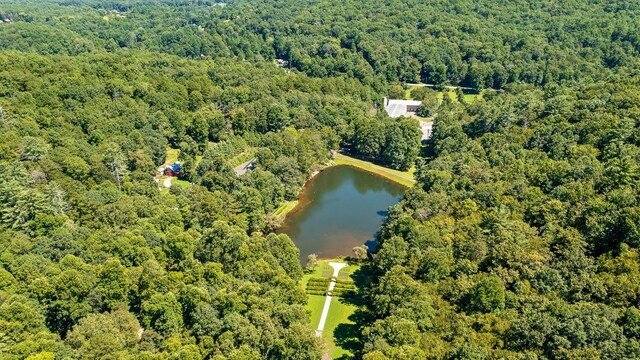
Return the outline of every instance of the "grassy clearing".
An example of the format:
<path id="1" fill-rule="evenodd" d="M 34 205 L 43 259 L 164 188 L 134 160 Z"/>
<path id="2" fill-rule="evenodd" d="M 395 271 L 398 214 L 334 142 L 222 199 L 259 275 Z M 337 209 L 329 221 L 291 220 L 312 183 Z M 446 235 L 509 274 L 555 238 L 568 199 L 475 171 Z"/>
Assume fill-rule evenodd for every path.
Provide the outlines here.
<path id="1" fill-rule="evenodd" d="M 318 277 L 322 277 L 323 267 L 328 264 L 328 260 L 320 260 L 319 262 L 318 260 L 318 265 L 312 269 L 305 269 L 303 277 L 300 281 L 300 285 L 301 285 L 303 289 L 305 289 L 310 278 Z"/>
<path id="2" fill-rule="evenodd" d="M 167 148 L 166 157 L 165 163 L 164 163 L 163 167 L 165 167 L 174 163 L 179 160 L 178 159 L 180 151 L 179 149 Z M 195 158 L 195 163 L 196 167 L 202 160 L 204 156 L 198 155 Z"/>
<path id="3" fill-rule="evenodd" d="M 414 176 L 415 168 L 412 167 L 410 170 L 404 172 L 387 168 L 362 160 L 357 159 L 340 153 L 336 153 L 333 161 L 335 165 L 344 165 L 353 166 L 358 168 L 381 176 L 389 180 L 397 183 L 406 187 L 411 187 L 415 182 Z"/>
<path id="4" fill-rule="evenodd" d="M 358 307 L 350 303 L 346 300 L 338 296 L 332 298 L 322 337 L 326 344 L 329 355 L 334 359 L 343 358 L 351 358 L 355 355 L 348 349 L 343 347 L 336 343 L 336 336 L 345 337 L 345 329 L 349 329 L 354 323 L 350 318 L 356 311 Z M 311 325 L 313 329 L 317 329 L 326 298 L 325 296 L 309 295 L 307 304 L 307 308 L 311 314 Z M 325 270 L 328 266 L 328 262 L 337 261 L 345 262 L 345 259 L 332 259 L 328 260 L 320 260 L 316 266 L 312 269 L 306 269 L 305 274 L 301 280 L 300 284 L 304 289 L 310 278 L 319 277 L 331 277 Z M 352 274 L 360 268 L 360 264 L 349 262 L 349 274 Z"/>
<path id="5" fill-rule="evenodd" d="M 177 187 L 186 188 L 191 186 L 190 182 L 185 180 L 180 180 L 174 177 L 171 181 L 171 185 L 172 187 L 177 186 Z M 156 178 L 158 178 L 162 181 L 159 185 L 162 193 L 167 193 L 169 192 L 169 188 L 163 186 L 164 180 L 168 177 L 164 176 L 160 176 Z"/>
<path id="6" fill-rule="evenodd" d="M 455 92 L 455 91 L 451 89 L 447 89 L 447 90 L 440 92 L 438 92 L 437 96 L 440 101 L 442 101 L 443 100 L 445 95 L 448 95 L 450 99 L 454 102 L 458 102 L 456 93 Z"/>
<path id="7" fill-rule="evenodd" d="M 292 201 L 288 201 L 281 204 L 280 205 L 273 213 L 273 215 L 279 220 L 277 221 L 282 221 L 286 218 L 287 214 L 293 210 L 297 205 L 298 204 L 298 200 L 294 200 Z"/>
<path id="8" fill-rule="evenodd" d="M 329 353 L 335 359 L 344 357 L 350 359 L 355 355 L 348 349 L 346 349 L 336 344 L 336 332 L 340 332 L 345 327 L 356 324 L 348 318 L 353 315 L 357 309 L 357 307 L 344 301 L 344 300 L 338 297 L 333 297 L 323 332 L 323 338 L 327 346 Z"/>
<path id="9" fill-rule="evenodd" d="M 311 325 L 314 330 L 316 329 L 319 323 L 324 304 L 326 300 L 326 296 L 314 295 L 309 295 L 307 304 L 307 308 L 311 313 Z"/>
<path id="10" fill-rule="evenodd" d="M 229 164 L 235 168 L 254 159 L 255 155 L 255 150 L 256 149 L 250 148 L 237 155 L 229 160 Z"/>
<path id="11" fill-rule="evenodd" d="M 407 100 L 412 100 L 411 95 L 410 96 L 411 91 L 419 87 L 420 86 L 407 86 L 407 89 L 405 91 L 405 95 L 404 99 Z"/>
<path id="12" fill-rule="evenodd" d="M 482 93 L 478 94 L 465 94 L 463 95 L 464 99 L 465 102 L 469 104 L 474 102 L 475 101 L 480 98 L 482 98 Z"/>
<path id="13" fill-rule="evenodd" d="M 178 159 L 178 158 L 180 151 L 179 149 L 168 148 L 166 154 L 165 166 L 175 163 Z"/>
<path id="14" fill-rule="evenodd" d="M 183 187 L 187 187 L 191 186 L 190 182 L 185 180 L 179 180 L 175 178 L 172 181 L 172 186 L 179 186 L 185 188 Z"/>
<path id="15" fill-rule="evenodd" d="M 443 99 L 445 94 L 448 94 L 451 99 L 454 103 L 458 102 L 457 96 L 454 88 L 447 88 L 443 91 L 438 93 L 437 96 L 441 101 Z M 479 94 L 470 93 L 466 90 L 463 90 L 464 94 L 463 96 L 466 103 L 469 104 L 473 103 L 477 99 L 482 97 L 482 92 L 478 93 Z M 408 85 L 405 91 L 405 100 L 412 100 L 410 93 L 413 89 L 419 88 L 419 86 L 413 85 Z"/>

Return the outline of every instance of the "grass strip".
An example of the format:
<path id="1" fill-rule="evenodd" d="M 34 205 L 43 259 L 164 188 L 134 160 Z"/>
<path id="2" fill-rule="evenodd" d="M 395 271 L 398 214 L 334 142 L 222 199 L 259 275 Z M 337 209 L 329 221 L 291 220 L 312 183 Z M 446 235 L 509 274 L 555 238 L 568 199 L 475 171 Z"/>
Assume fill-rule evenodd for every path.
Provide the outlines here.
<path id="1" fill-rule="evenodd" d="M 383 177 L 389 180 L 404 186 L 407 187 L 411 187 L 416 182 L 413 175 L 414 175 L 415 169 L 413 168 L 408 171 L 400 171 L 387 168 L 374 164 L 370 162 L 358 159 L 339 153 L 335 153 L 333 161 L 335 165 L 346 165 L 355 167 L 372 173 Z"/>

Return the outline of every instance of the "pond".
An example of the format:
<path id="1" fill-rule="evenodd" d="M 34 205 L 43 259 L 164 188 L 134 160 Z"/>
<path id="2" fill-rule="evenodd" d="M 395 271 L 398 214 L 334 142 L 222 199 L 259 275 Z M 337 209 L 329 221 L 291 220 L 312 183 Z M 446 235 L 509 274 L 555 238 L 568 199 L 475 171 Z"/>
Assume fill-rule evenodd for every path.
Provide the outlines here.
<path id="1" fill-rule="evenodd" d="M 329 258 L 352 255 L 353 247 L 366 244 L 372 248 L 374 238 L 382 223 L 389 207 L 400 200 L 405 190 L 402 186 L 362 170 L 347 166 L 329 167 L 308 182 L 299 198 L 299 204 L 288 216 L 278 232 L 288 234 L 300 250 L 300 260 L 303 265 L 307 262 L 308 255 L 314 253 L 320 258 Z"/>

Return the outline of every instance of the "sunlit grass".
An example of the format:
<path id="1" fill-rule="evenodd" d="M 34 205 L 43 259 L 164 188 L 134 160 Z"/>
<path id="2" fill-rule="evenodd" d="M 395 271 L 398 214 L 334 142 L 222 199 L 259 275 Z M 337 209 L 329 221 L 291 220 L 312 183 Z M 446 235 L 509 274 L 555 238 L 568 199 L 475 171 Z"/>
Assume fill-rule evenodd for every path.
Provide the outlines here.
<path id="1" fill-rule="evenodd" d="M 448 94 L 451 100 L 455 103 L 459 102 L 457 96 L 456 92 L 454 88 L 446 88 L 444 91 L 438 92 L 437 96 L 441 101 L 444 97 L 444 94 Z M 466 89 L 463 98 L 464 96 L 464 101 L 468 104 L 470 104 L 477 100 L 477 99 L 482 97 L 482 92 L 475 94 L 466 93 Z M 405 100 L 412 100 L 410 93 L 413 90 L 420 87 L 415 85 L 408 85 L 405 91 Z"/>
<path id="2" fill-rule="evenodd" d="M 234 167 L 234 168 L 239 166 L 252 160 L 255 156 L 255 150 L 252 148 L 250 148 L 232 158 L 228 161 L 230 165 Z"/>
<path id="3" fill-rule="evenodd" d="M 189 181 L 184 180 L 180 180 L 175 178 L 173 179 L 172 180 L 172 186 L 188 187 L 191 185 Z"/>
<path id="4" fill-rule="evenodd" d="M 280 204 L 278 208 L 277 207 L 273 213 L 274 216 L 280 220 L 278 221 L 283 221 L 286 217 L 288 213 L 292 211 L 297 205 L 298 204 L 298 200 L 295 200 L 291 201 L 287 201 Z"/>
<path id="5" fill-rule="evenodd" d="M 178 158 L 180 151 L 179 149 L 168 148 L 166 154 L 166 158 L 164 166 L 167 166 L 174 163 L 179 160 L 178 159 Z"/>
<path id="6" fill-rule="evenodd" d="M 336 330 L 340 331 L 343 330 L 345 325 L 350 325 L 355 323 L 348 318 L 359 308 L 338 296 L 333 296 L 322 335 L 326 345 L 329 355 L 335 359 L 343 357 L 350 358 L 354 355 L 352 352 L 336 344 Z M 323 308 L 326 300 L 326 296 L 313 295 L 309 295 L 307 305 L 307 309 L 311 312 L 310 325 L 315 331 L 318 327 Z M 326 259 L 324 260 L 319 260 L 316 266 L 312 269 L 306 269 L 305 274 L 299 283 L 304 289 L 310 278 L 323 277 L 325 267 L 329 267 L 328 263 L 333 261 L 338 262 L 346 261 L 342 259 Z M 349 273 L 352 274 L 360 268 L 360 265 L 356 263 L 350 263 L 349 268 Z"/>
<path id="7" fill-rule="evenodd" d="M 354 158 L 343 154 L 336 153 L 333 161 L 335 165 L 344 165 L 353 166 L 358 168 L 381 176 L 389 180 L 397 183 L 406 187 L 411 187 L 415 182 L 414 176 L 415 168 L 413 167 L 407 171 L 401 171 L 387 168 L 374 164 L 370 162 Z"/>

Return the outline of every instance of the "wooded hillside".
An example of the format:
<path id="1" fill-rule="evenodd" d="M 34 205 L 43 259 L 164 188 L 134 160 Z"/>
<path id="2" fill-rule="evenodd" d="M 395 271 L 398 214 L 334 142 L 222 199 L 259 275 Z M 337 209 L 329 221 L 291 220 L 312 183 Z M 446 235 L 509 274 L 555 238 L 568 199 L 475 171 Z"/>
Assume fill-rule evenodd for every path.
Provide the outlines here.
<path id="1" fill-rule="evenodd" d="M 417 183 L 390 212 L 369 260 L 360 264 L 370 283 L 357 295 L 365 303 L 356 317 L 355 354 L 362 359 L 640 359 L 640 82 L 640 3 L 626 0 L 522 1 L 477 0 L 237 0 L 224 3 L 207 0 L 0 0 L 0 359 L 321 359 L 324 349 L 310 327 L 298 250 L 288 236 L 272 234 L 278 220 L 273 214 L 283 202 L 295 199 L 308 177 L 330 159 L 332 150 L 345 148 L 367 160 L 402 171 L 415 165 Z M 383 96 L 424 100 L 419 116 L 435 116 L 433 139 L 422 145 L 416 118 L 390 118 L 382 108 Z M 170 189 L 160 189 L 156 182 L 166 179 L 158 170 L 178 160 L 182 169 Z M 240 176 L 233 168 L 254 158 L 256 168 Z M 483 93 L 467 102 L 460 85 Z M 406 83 L 426 82 L 445 95 L 424 87 L 407 87 Z"/>

